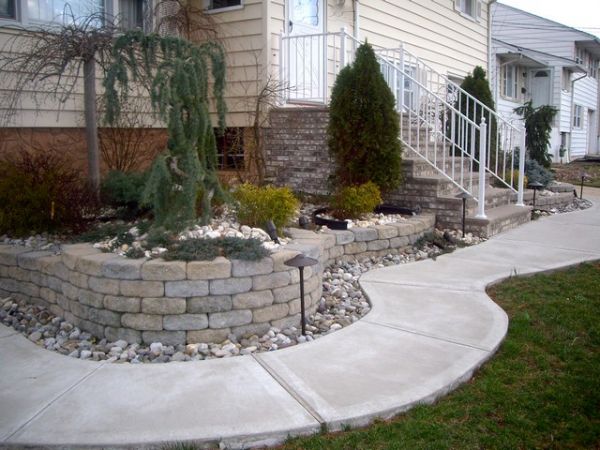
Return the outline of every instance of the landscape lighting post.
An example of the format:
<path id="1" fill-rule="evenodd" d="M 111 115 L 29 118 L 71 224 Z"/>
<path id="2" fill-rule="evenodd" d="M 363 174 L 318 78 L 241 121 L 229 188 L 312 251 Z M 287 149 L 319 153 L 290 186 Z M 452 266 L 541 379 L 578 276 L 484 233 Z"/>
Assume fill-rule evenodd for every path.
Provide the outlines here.
<path id="1" fill-rule="evenodd" d="M 302 335 L 305 336 L 306 334 L 305 304 L 304 299 L 304 267 L 308 266 L 312 266 L 318 264 L 318 260 L 306 256 L 302 254 L 299 254 L 289 260 L 285 261 L 284 264 L 291 267 L 296 267 L 299 269 L 300 279 L 300 291 L 301 313 L 301 325 Z"/>
<path id="2" fill-rule="evenodd" d="M 539 182 L 536 181 L 536 182 L 529 183 L 529 187 L 532 188 L 533 188 L 534 192 L 533 197 L 533 206 L 535 209 L 536 201 L 536 193 L 539 188 L 543 187 L 543 184 Z"/>
<path id="3" fill-rule="evenodd" d="M 582 171 L 580 176 L 581 176 L 580 195 L 580 199 L 582 199 L 584 182 L 589 176 L 586 172 Z"/>
<path id="4" fill-rule="evenodd" d="M 466 210 L 466 203 L 467 199 L 471 198 L 470 194 L 464 191 L 461 191 L 460 193 L 456 195 L 456 198 L 462 199 L 462 236 L 464 239 L 465 233 Z"/>

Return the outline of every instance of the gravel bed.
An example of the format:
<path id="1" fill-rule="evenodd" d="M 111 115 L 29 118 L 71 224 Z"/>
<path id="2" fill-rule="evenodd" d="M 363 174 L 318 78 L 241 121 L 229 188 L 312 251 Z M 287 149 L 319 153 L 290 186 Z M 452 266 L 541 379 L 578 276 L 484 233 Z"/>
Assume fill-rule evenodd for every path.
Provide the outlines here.
<path id="1" fill-rule="evenodd" d="M 222 343 L 207 344 L 203 343 L 171 346 L 156 342 L 150 345 L 128 344 L 124 341 L 109 342 L 105 339 L 99 339 L 52 314 L 44 307 L 16 301 L 9 297 L 0 302 L 0 322 L 20 332 L 33 342 L 45 348 L 74 358 L 96 360 L 106 360 L 119 363 L 162 363 L 172 361 L 192 361 L 235 356 L 259 352 L 271 351 L 314 340 L 354 323 L 368 313 L 371 307 L 358 283 L 361 274 L 371 269 L 407 263 L 436 256 L 449 250 L 442 248 L 424 239 L 419 245 L 397 255 L 390 254 L 377 258 L 366 258 L 351 262 L 338 261 L 325 269 L 323 276 L 323 294 L 316 313 L 308 318 L 306 335 L 302 336 L 298 326 L 285 329 L 271 328 L 264 336 L 248 335 L 238 339 L 232 334 Z M 463 245 L 474 245 L 482 240 L 469 234 L 462 240 L 458 231 L 435 231 L 436 240 L 446 240 L 453 249 L 456 243 Z"/>
<path id="2" fill-rule="evenodd" d="M 306 337 L 302 336 L 298 326 L 285 329 L 271 328 L 264 336 L 248 335 L 240 339 L 231 334 L 225 342 L 208 344 L 202 343 L 172 346 L 157 342 L 150 345 L 130 344 L 124 341 L 109 342 L 105 339 L 98 339 L 67 322 L 63 318 L 54 316 L 44 307 L 13 300 L 9 297 L 0 301 L 0 322 L 17 330 L 38 345 L 50 350 L 75 358 L 99 361 L 104 360 L 117 363 L 163 363 L 173 361 L 192 361 L 228 357 L 275 350 L 311 341 L 336 331 L 359 320 L 369 312 L 371 307 L 357 281 L 361 274 L 373 269 L 431 258 L 453 250 L 457 247 L 475 245 L 485 240 L 467 233 L 464 239 L 457 230 L 436 230 L 427 239 L 423 239 L 413 247 L 398 255 L 389 254 L 382 257 L 365 258 L 351 262 L 338 261 L 325 269 L 323 276 L 323 294 L 316 313 L 308 318 Z M 3 238 L 4 243 L 60 252 L 60 244 L 38 235 L 22 240 Z M 576 198 L 569 206 L 539 212 L 542 215 L 556 214 L 588 208 L 593 205 L 589 201 Z"/>

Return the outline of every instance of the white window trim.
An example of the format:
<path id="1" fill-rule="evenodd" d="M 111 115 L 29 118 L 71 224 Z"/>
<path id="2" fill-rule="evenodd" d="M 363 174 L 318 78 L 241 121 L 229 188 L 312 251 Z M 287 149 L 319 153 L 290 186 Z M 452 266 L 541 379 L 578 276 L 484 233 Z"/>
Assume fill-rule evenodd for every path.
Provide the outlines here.
<path id="1" fill-rule="evenodd" d="M 39 30 L 40 27 L 44 27 L 44 29 L 51 29 L 54 27 L 60 28 L 61 23 L 56 21 L 50 21 L 30 19 L 27 13 L 26 2 L 28 0 L 16 0 L 16 19 L 10 19 L 0 18 L 0 26 L 4 26 L 8 28 L 12 25 L 21 29 L 29 29 L 33 31 Z M 115 0 L 103 0 L 103 10 L 105 17 L 114 21 L 116 26 L 119 26 L 119 22 L 118 17 L 120 13 L 118 5 L 119 2 Z M 153 0 L 145 0 L 150 4 Z"/>
<path id="2" fill-rule="evenodd" d="M 454 0 L 454 8 L 457 13 L 464 18 L 472 21 L 478 24 L 481 20 L 480 13 L 482 7 L 481 0 Z M 462 10 L 461 3 L 464 1 L 471 1 L 473 9 L 473 16 L 467 13 Z"/>
<path id="3" fill-rule="evenodd" d="M 512 101 L 520 101 L 519 82 L 519 73 L 518 66 L 512 64 L 507 64 L 501 67 L 500 72 L 500 78 L 501 82 L 500 89 L 500 93 L 501 97 L 507 100 Z M 506 78 L 505 73 L 508 68 L 512 68 L 514 79 L 513 77 L 513 82 L 514 96 L 510 96 L 505 93 Z"/>
<path id="4" fill-rule="evenodd" d="M 240 0 L 240 5 L 236 5 L 227 7 L 217 8 L 209 8 L 210 2 L 210 0 L 204 0 L 204 7 L 203 9 L 204 13 L 209 14 L 214 14 L 231 11 L 239 10 L 244 8 L 244 0 Z"/>

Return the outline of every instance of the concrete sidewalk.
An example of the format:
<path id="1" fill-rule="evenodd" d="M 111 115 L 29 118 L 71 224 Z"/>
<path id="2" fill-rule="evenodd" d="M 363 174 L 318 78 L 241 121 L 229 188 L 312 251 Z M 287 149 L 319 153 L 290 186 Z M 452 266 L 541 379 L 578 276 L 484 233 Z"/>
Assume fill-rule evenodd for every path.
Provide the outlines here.
<path id="1" fill-rule="evenodd" d="M 584 196 L 597 195 L 593 209 L 550 217 L 519 227 L 482 244 L 419 263 L 389 267 L 364 274 L 360 282 L 373 304 L 373 310 L 360 322 L 316 341 L 271 353 L 192 363 L 129 365 L 76 360 L 44 350 L 7 327 L 0 326 L 0 446 L 121 447 L 157 447 L 169 441 L 194 441 L 201 444 L 236 448 L 281 442 L 289 435 L 315 433 L 325 426 L 330 430 L 367 424 L 377 417 L 387 418 L 420 402 L 430 402 L 464 382 L 495 352 L 505 335 L 508 323 L 506 314 L 484 294 L 486 285 L 509 276 L 548 270 L 583 261 L 600 259 L 600 195 L 585 190 Z"/>

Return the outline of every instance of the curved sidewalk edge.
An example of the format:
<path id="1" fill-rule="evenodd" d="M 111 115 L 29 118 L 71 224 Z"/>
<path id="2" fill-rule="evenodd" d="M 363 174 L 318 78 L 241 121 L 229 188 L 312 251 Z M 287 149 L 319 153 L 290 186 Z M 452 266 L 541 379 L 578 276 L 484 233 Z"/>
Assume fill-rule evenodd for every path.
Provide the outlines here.
<path id="1" fill-rule="evenodd" d="M 8 327 L 0 326 L 0 447 L 35 446 L 73 448 L 85 446 L 100 447 L 158 448 L 165 443 L 179 441 L 232 448 L 277 444 L 289 436 L 367 424 L 377 418 L 388 418 L 419 403 L 430 403 L 469 379 L 475 370 L 493 355 L 505 336 L 508 324 L 507 315 L 484 293 L 487 285 L 510 276 L 546 271 L 585 261 L 600 259 L 600 208 L 597 204 L 585 211 L 550 217 L 521 226 L 484 243 L 431 260 L 372 271 L 359 280 L 373 303 L 373 309 L 362 321 L 313 342 L 270 353 L 193 363 L 174 363 L 138 366 L 74 360 L 42 349 Z"/>

